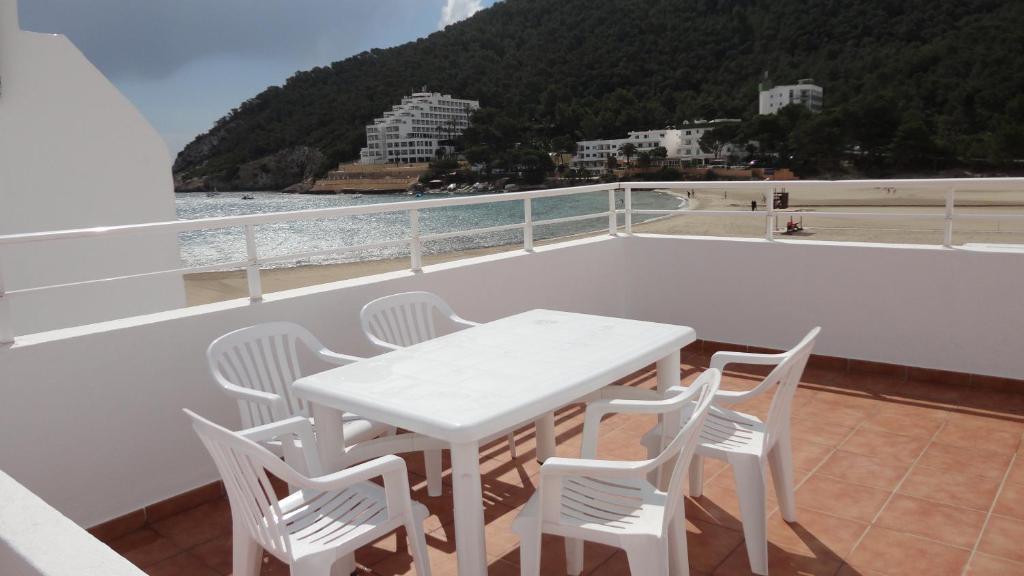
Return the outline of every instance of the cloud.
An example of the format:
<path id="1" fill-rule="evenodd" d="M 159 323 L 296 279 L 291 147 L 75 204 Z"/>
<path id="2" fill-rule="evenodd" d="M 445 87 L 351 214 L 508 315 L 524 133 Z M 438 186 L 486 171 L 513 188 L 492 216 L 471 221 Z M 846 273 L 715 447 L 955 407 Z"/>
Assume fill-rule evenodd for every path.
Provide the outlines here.
<path id="1" fill-rule="evenodd" d="M 440 29 L 471 16 L 483 8 L 481 0 L 446 0 L 446 3 L 442 10 L 442 14 L 440 22 Z"/>

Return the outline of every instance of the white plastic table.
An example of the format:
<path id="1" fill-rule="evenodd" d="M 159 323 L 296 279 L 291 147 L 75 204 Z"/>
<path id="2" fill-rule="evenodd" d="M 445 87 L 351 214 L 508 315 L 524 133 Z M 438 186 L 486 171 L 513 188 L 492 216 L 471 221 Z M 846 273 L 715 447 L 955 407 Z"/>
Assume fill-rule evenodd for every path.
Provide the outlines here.
<path id="1" fill-rule="evenodd" d="M 554 455 L 554 420 L 548 414 L 656 361 L 659 391 L 679 383 L 679 350 L 695 340 L 695 331 L 688 327 L 539 309 L 522 313 L 297 380 L 294 385 L 296 395 L 310 402 L 318 428 L 318 447 L 325 466 L 337 465 L 344 446 L 337 411 L 347 411 L 446 442 L 451 451 L 457 557 L 460 576 L 475 576 L 487 573 L 483 507 L 479 465 L 479 446 L 481 441 L 520 424 L 538 419 L 538 460 Z"/>

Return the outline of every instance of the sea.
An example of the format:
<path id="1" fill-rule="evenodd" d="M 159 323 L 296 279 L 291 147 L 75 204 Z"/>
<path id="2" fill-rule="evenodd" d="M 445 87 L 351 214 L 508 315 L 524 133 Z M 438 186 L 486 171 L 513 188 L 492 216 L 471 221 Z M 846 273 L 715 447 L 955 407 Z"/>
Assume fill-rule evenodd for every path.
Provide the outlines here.
<path id="1" fill-rule="evenodd" d="M 409 213 L 402 211 L 327 219 L 256 225 L 257 250 L 261 258 L 338 248 L 407 238 L 409 234 Z M 402 202 L 435 198 L 457 198 L 461 195 L 425 196 L 418 198 L 404 194 L 346 195 L 309 195 L 263 192 L 225 192 L 215 196 L 198 193 L 176 193 L 176 207 L 179 220 Z M 428 234 L 504 225 L 524 222 L 523 202 L 519 200 L 420 210 L 421 234 Z M 179 235 L 182 257 L 186 266 L 203 266 L 242 261 L 246 258 L 244 231 L 239 227 L 186 232 Z M 608 209 L 607 191 L 532 200 L 533 221 L 597 213 Z M 522 231 L 512 230 L 452 237 L 425 242 L 422 253 L 429 254 L 522 243 Z M 338 263 L 408 257 L 408 246 L 400 245 L 291 260 L 267 265 L 275 267 Z M 606 229 L 608 224 L 606 216 L 582 221 L 535 226 L 534 240 L 576 235 Z M 675 209 L 685 205 L 685 200 L 663 191 L 633 192 L 632 202 L 635 209 Z M 633 222 L 640 222 L 654 217 L 636 215 Z M 623 206 L 620 192 L 617 202 L 619 209 Z"/>

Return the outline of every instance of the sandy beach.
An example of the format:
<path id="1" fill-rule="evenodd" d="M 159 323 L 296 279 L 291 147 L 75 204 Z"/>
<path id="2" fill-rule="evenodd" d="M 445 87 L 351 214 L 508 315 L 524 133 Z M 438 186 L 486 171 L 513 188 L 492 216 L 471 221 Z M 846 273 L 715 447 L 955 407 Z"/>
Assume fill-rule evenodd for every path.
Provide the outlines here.
<path id="1" fill-rule="evenodd" d="M 942 244 L 944 221 L 900 217 L 901 214 L 944 213 L 944 196 L 940 192 L 905 192 L 871 189 L 838 195 L 834 192 L 810 190 L 790 193 L 790 208 L 777 213 L 777 229 L 784 228 L 790 219 L 802 223 L 804 230 L 784 238 L 795 239 L 913 244 Z M 751 200 L 759 200 L 759 209 L 763 209 L 763 200 L 759 191 L 698 191 L 689 201 L 692 214 L 667 217 L 635 225 L 634 233 L 739 237 L 762 237 L 765 232 L 765 218 L 749 216 Z M 261 271 L 264 292 L 273 292 L 405 269 L 409 266 L 408 258 L 386 260 L 268 269 Z M 245 272 L 240 270 L 185 275 L 187 301 L 190 306 L 244 297 L 247 293 Z M 1024 243 L 1024 218 L 1012 221 L 966 220 L 957 221 L 954 228 L 954 243 Z M 957 195 L 957 210 L 962 213 L 991 213 L 1024 215 L 1024 191 L 992 193 L 966 191 Z M 425 265 L 519 249 L 517 244 L 423 256 Z M 855 213 L 876 212 L 887 214 L 884 218 L 864 216 L 842 218 L 815 215 L 822 211 Z M 737 216 L 700 215 L 705 210 L 736 211 Z M 679 197 L 686 198 L 686 192 L 672 191 Z M 558 242 L 554 238 L 537 244 Z M 590 235 L 604 234 L 603 230 Z"/>

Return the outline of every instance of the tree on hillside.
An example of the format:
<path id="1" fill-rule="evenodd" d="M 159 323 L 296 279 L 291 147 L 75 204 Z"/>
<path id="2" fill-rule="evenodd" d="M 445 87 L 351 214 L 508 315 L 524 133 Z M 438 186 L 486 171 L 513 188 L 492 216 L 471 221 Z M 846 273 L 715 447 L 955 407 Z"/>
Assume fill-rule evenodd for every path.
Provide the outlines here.
<path id="1" fill-rule="evenodd" d="M 633 156 L 637 153 L 637 149 L 636 145 L 631 142 L 627 142 L 619 146 L 618 153 L 625 156 L 627 164 L 629 164 Z"/>
<path id="2" fill-rule="evenodd" d="M 738 124 L 724 124 L 703 132 L 699 142 L 699 146 L 703 152 L 713 154 L 716 159 L 721 157 L 722 149 L 728 144 L 735 142 L 740 133 L 741 126 Z"/>

